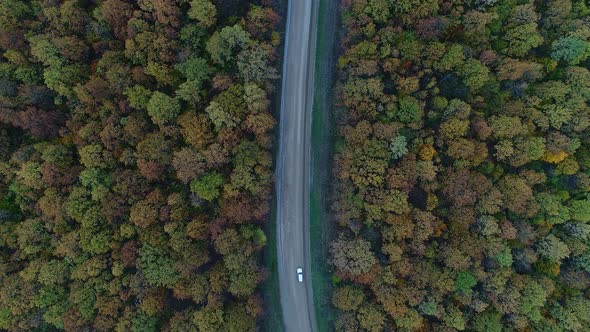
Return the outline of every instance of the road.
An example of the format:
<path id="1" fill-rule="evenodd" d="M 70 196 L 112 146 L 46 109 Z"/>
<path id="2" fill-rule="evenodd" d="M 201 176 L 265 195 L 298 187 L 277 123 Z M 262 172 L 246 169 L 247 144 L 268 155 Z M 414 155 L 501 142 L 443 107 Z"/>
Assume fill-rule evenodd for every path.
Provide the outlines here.
<path id="1" fill-rule="evenodd" d="M 280 295 L 285 328 L 289 332 L 317 331 L 311 283 L 311 276 L 309 236 L 309 185 L 310 163 L 311 113 L 313 98 L 313 87 L 317 6 L 314 0 L 290 0 L 286 28 L 280 120 L 280 137 L 276 173 L 277 213 L 277 252 Z M 304 271 L 304 283 L 298 283 L 296 272 L 297 267 L 302 267 Z"/>

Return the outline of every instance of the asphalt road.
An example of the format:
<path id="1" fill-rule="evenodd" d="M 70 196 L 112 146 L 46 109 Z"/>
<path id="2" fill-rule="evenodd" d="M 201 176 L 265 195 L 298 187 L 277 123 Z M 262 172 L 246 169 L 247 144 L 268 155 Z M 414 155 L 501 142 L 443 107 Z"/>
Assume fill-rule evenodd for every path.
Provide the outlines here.
<path id="1" fill-rule="evenodd" d="M 313 84 L 315 56 L 315 44 L 317 5 L 314 0 L 290 0 L 286 28 L 280 120 L 280 137 L 276 173 L 277 213 L 277 247 L 280 294 L 285 330 L 296 332 L 317 331 L 311 281 L 309 234 L 309 184 L 310 162 L 311 114 L 313 99 Z M 304 283 L 298 283 L 296 270 L 300 266 L 304 271 Z"/>

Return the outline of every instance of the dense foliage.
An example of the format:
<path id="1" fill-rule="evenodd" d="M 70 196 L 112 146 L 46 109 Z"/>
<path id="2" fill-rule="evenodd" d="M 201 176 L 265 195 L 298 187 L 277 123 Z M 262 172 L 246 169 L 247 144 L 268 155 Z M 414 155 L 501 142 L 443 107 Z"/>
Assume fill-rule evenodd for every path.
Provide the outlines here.
<path id="1" fill-rule="evenodd" d="M 271 131 L 275 124 L 269 105 L 277 72 L 275 68 L 280 20 L 272 1 L 204 0 L 66 0 L 4 0 L 0 2 L 0 286 L 0 329 L 13 331 L 65 329 L 71 331 L 250 331 L 264 312 L 258 286 L 267 274 L 260 264 L 260 252 L 267 240 L 261 228 L 268 214 L 272 180 Z"/>
<path id="2" fill-rule="evenodd" d="M 433 331 L 590 331 L 590 70 L 590 9 L 581 0 L 343 0 L 341 55 L 338 61 L 339 79 L 337 92 L 340 108 L 334 168 L 335 180 L 333 209 L 338 233 L 331 246 L 331 263 L 335 271 L 335 288 L 332 300 L 340 312 L 334 328 L 338 331 L 426 330 Z"/>

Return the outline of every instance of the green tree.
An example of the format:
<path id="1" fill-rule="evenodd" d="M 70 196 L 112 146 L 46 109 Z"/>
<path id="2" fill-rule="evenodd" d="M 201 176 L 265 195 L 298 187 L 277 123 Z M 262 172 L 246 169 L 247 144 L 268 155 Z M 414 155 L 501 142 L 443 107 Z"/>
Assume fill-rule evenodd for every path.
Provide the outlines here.
<path id="1" fill-rule="evenodd" d="M 90 168 L 107 168 L 110 163 L 110 157 L 108 153 L 100 143 L 93 144 L 87 145 L 79 149 L 80 161 L 85 167 Z"/>
<path id="2" fill-rule="evenodd" d="M 40 61 L 47 66 L 61 66 L 65 63 L 65 59 L 63 59 L 59 53 L 59 49 L 54 45 L 46 35 L 35 35 L 28 38 L 30 45 L 31 53 L 36 59 Z"/>
<path id="3" fill-rule="evenodd" d="M 537 322 L 541 320 L 542 316 L 540 309 L 542 308 L 546 300 L 547 295 L 545 291 L 541 285 L 535 281 L 531 280 L 527 284 L 523 290 L 522 288 L 519 306 L 521 313 L 534 322 Z"/>
<path id="4" fill-rule="evenodd" d="M 489 69 L 479 61 L 472 58 L 468 58 L 461 67 L 459 72 L 461 76 L 462 76 L 466 86 L 470 88 L 473 92 L 477 92 L 480 88 L 484 86 L 488 80 L 489 76 Z"/>
<path id="5" fill-rule="evenodd" d="M 423 319 L 415 309 L 411 308 L 401 317 L 395 319 L 396 326 L 402 329 L 414 330 L 419 328 L 423 326 Z"/>
<path id="6" fill-rule="evenodd" d="M 32 14 L 32 10 L 26 2 L 22 1 L 11 1 L 9 2 L 4 2 L 0 3 L 0 12 L 4 13 L 0 17 L 0 26 L 5 27 L 7 30 L 16 28 L 19 24 L 19 19 L 23 19 Z"/>
<path id="7" fill-rule="evenodd" d="M 225 310 L 224 317 L 224 325 L 223 330 L 226 331 L 238 332 L 239 331 L 252 331 L 256 330 L 256 322 L 254 318 L 247 312 L 248 310 L 246 306 L 241 304 L 242 303 L 237 303 L 230 306 Z"/>
<path id="8" fill-rule="evenodd" d="M 66 283 L 69 275 L 69 269 L 66 262 L 62 260 L 56 260 L 54 259 L 40 266 L 38 277 L 38 281 L 42 284 L 48 286 L 53 286 L 62 285 Z"/>
<path id="9" fill-rule="evenodd" d="M 132 332 L 157 332 L 157 324 L 158 322 L 157 317 L 151 317 L 139 310 L 132 320 L 131 329 Z"/>
<path id="10" fill-rule="evenodd" d="M 179 71 L 185 76 L 187 80 L 195 82 L 200 86 L 205 82 L 208 81 L 211 74 L 213 70 L 212 69 L 207 62 L 207 60 L 199 57 L 192 56 L 183 62 L 174 66 Z"/>
<path id="11" fill-rule="evenodd" d="M 406 136 L 401 135 L 399 135 L 394 138 L 391 141 L 389 146 L 392 156 L 393 159 L 398 159 L 402 157 L 408 153 Z"/>
<path id="12" fill-rule="evenodd" d="M 590 55 L 590 43 L 587 42 L 576 37 L 563 37 L 553 42 L 552 47 L 551 57 L 559 61 L 564 61 L 572 65 L 576 65 L 588 58 Z"/>
<path id="13" fill-rule="evenodd" d="M 154 286 L 161 286 L 170 288 L 174 286 L 179 277 L 174 268 L 174 260 L 161 249 L 152 246 L 148 244 L 144 244 L 139 253 L 139 257 L 138 266 L 143 275 L 146 279 L 147 283 Z"/>
<path id="14" fill-rule="evenodd" d="M 264 46 L 258 45 L 260 46 L 252 46 L 251 48 L 244 50 L 238 54 L 236 64 L 241 78 L 246 82 L 255 82 L 261 84 L 266 84 L 279 77 L 276 70 L 269 61 L 269 52 Z"/>
<path id="15" fill-rule="evenodd" d="M 383 331 L 385 324 L 385 315 L 381 309 L 381 308 L 376 305 L 364 305 L 358 310 L 357 317 L 361 328 L 367 331 L 374 332 Z"/>
<path id="16" fill-rule="evenodd" d="M 152 95 L 147 105 L 147 111 L 153 122 L 158 125 L 162 125 L 173 122 L 177 118 L 181 111 L 181 106 L 177 99 L 169 96 L 156 90 Z"/>
<path id="17" fill-rule="evenodd" d="M 239 85 L 234 85 L 216 96 L 205 110 L 209 116 L 210 120 L 215 126 L 216 130 L 220 130 L 222 126 L 226 126 L 230 128 L 236 128 L 245 119 L 247 108 L 247 106 L 244 100 L 244 86 L 237 84 Z"/>
<path id="18" fill-rule="evenodd" d="M 426 300 L 422 302 L 421 302 L 419 306 L 418 307 L 419 310 L 423 315 L 436 316 L 438 311 L 438 307 L 439 307 L 436 301 L 432 300 Z"/>
<path id="19" fill-rule="evenodd" d="M 190 187 L 191 191 L 200 197 L 208 201 L 212 201 L 220 196 L 220 189 L 224 182 L 224 178 L 222 174 L 213 171 L 205 174 L 198 179 L 191 182 Z"/>
<path id="20" fill-rule="evenodd" d="M 80 172 L 79 178 L 82 185 L 90 189 L 91 196 L 93 200 L 99 201 L 103 199 L 106 195 L 110 187 L 112 181 L 109 174 L 103 170 L 96 168 L 87 168 Z"/>
<path id="21" fill-rule="evenodd" d="M 224 314 L 223 310 L 219 308 L 215 308 L 206 306 L 195 312 L 193 316 L 193 321 L 195 325 L 199 328 L 199 331 L 215 331 L 220 330 L 223 325 L 224 321 Z"/>
<path id="22" fill-rule="evenodd" d="M 357 77 L 350 77 L 347 81 L 343 88 L 343 102 L 345 106 L 358 109 L 358 111 L 363 112 L 373 117 L 377 114 L 378 109 L 377 102 L 384 96 L 384 86 L 382 80 L 378 78 L 371 78 L 365 79 Z"/>
<path id="23" fill-rule="evenodd" d="M 231 195 L 237 195 L 240 190 L 245 190 L 255 195 L 259 194 L 265 190 L 264 186 L 259 185 L 263 183 L 268 183 L 272 175 L 270 169 L 272 162 L 271 158 L 268 152 L 264 150 L 254 142 L 243 140 L 239 144 L 234 151 L 234 156 L 232 160 L 234 168 L 230 176 L 230 183 L 224 189 Z"/>
<path id="24" fill-rule="evenodd" d="M 477 283 L 477 281 L 474 276 L 470 272 L 466 271 L 463 271 L 459 272 L 455 281 L 455 289 L 459 292 L 464 294 L 469 295 L 472 293 L 472 289 Z"/>
<path id="25" fill-rule="evenodd" d="M 460 309 L 453 305 L 450 305 L 446 310 L 443 320 L 446 325 L 457 330 L 461 331 L 465 329 L 466 325 L 465 319 L 463 314 Z"/>
<path id="26" fill-rule="evenodd" d="M 75 99 L 75 92 L 73 91 L 73 87 L 87 78 L 87 73 L 84 67 L 77 65 L 66 65 L 62 66 L 51 66 L 45 69 L 43 73 L 43 76 L 45 84 L 48 88 L 56 92 L 59 95 L 71 99 Z"/>
<path id="27" fill-rule="evenodd" d="M 584 326 L 582 322 L 573 311 L 568 308 L 564 308 L 561 304 L 555 303 L 557 304 L 552 305 L 550 310 L 551 314 L 557 321 L 557 325 L 556 330 L 558 329 L 561 331 L 578 331 L 583 330 Z"/>
<path id="28" fill-rule="evenodd" d="M 208 28 L 212 26 L 216 23 L 216 9 L 214 4 L 209 0 L 191 0 L 190 3 L 191 8 L 189 9 L 188 14 L 189 17 L 198 21 L 203 26 Z"/>
<path id="29" fill-rule="evenodd" d="M 501 319 L 501 315 L 499 313 L 492 311 L 487 311 L 477 315 L 476 314 L 472 323 L 472 328 L 477 332 L 501 332 L 503 324 Z"/>
<path id="30" fill-rule="evenodd" d="M 63 167 L 70 165 L 74 162 L 71 147 L 65 145 L 57 144 L 51 144 L 43 147 L 41 151 L 43 160 L 48 163 L 52 163 L 58 166 Z"/>
<path id="31" fill-rule="evenodd" d="M 576 92 L 582 95 L 586 100 L 590 99 L 590 72 L 588 69 L 581 67 L 568 67 L 566 71 L 567 79 L 566 81 L 567 85 L 571 87 L 571 90 Z"/>
<path id="32" fill-rule="evenodd" d="M 96 293 L 92 286 L 88 284 L 80 283 L 76 283 L 71 286 L 70 295 L 70 300 L 74 306 L 76 306 L 80 312 L 83 318 L 87 319 L 91 318 L 95 314 L 95 310 L 94 306 L 96 302 Z"/>
<path id="33" fill-rule="evenodd" d="M 509 267 L 511 266 L 513 262 L 513 258 L 512 253 L 510 247 L 505 247 L 503 250 L 498 253 L 495 257 L 498 263 L 501 267 Z"/>
<path id="34" fill-rule="evenodd" d="M 21 168 L 16 172 L 18 182 L 24 185 L 29 188 L 36 189 L 42 189 L 43 183 L 41 180 L 42 175 L 41 170 L 41 165 L 37 162 L 32 161 L 28 161 L 22 164 Z"/>
<path id="35" fill-rule="evenodd" d="M 504 50 L 507 54 L 521 57 L 526 55 L 531 49 L 540 46 L 543 42 L 543 37 L 539 33 L 537 27 L 538 27 L 537 23 L 532 22 L 517 26 L 508 30 L 504 36 L 504 39 L 508 42 L 508 47 Z"/>
<path id="36" fill-rule="evenodd" d="M 201 90 L 202 86 L 198 81 L 188 80 L 180 85 L 175 92 L 177 98 L 186 102 L 191 105 L 196 106 L 201 100 Z"/>
<path id="37" fill-rule="evenodd" d="M 402 96 L 399 100 L 399 106 L 397 111 L 395 112 L 394 117 L 398 120 L 403 123 L 409 123 L 416 122 L 420 121 L 423 115 L 423 107 L 417 99 L 413 97 L 409 96 Z"/>
<path id="38" fill-rule="evenodd" d="M 69 308 L 70 305 L 67 299 L 65 290 L 62 288 L 42 287 L 37 295 L 33 300 L 36 306 L 44 310 L 43 317 L 45 321 L 59 329 L 64 329 L 63 317 L 65 313 Z"/>
<path id="39" fill-rule="evenodd" d="M 512 142 L 508 140 L 500 140 L 494 147 L 495 151 L 494 155 L 497 160 L 501 161 L 509 158 L 514 155 L 515 151 Z M 481 168 L 482 173 L 487 174 L 491 174 L 494 170 L 494 165 L 490 162 L 485 162 Z"/>
<path id="40" fill-rule="evenodd" d="M 573 117 L 573 111 L 569 108 L 558 105 L 552 104 L 542 106 L 543 113 L 547 115 L 549 122 L 551 126 L 557 129 L 561 129 L 562 125 L 569 123 Z"/>
<path id="41" fill-rule="evenodd" d="M 576 200 L 571 202 L 569 208 L 570 213 L 571 211 L 571 216 L 573 220 L 586 223 L 586 222 L 590 222 L 590 199 L 583 200 Z"/>
<path id="42" fill-rule="evenodd" d="M 50 235 L 44 227 L 40 219 L 28 219 L 17 224 L 14 231 L 14 236 L 16 236 L 18 246 L 25 255 L 39 255 L 43 250 L 47 250 L 51 248 L 49 245 Z"/>
<path id="43" fill-rule="evenodd" d="M 447 50 L 443 57 L 438 61 L 433 64 L 434 68 L 440 71 L 449 71 L 460 67 L 463 62 L 465 57 L 463 51 L 463 46 L 459 44 L 452 44 Z"/>
<path id="44" fill-rule="evenodd" d="M 499 116 L 493 116 L 489 119 L 494 138 L 512 138 L 518 135 L 524 134 L 526 131 L 526 127 L 522 123 L 521 118 L 514 116 L 510 116 L 503 115 Z"/>
<path id="45" fill-rule="evenodd" d="M 148 104 L 152 95 L 152 91 L 140 85 L 135 85 L 132 87 L 126 88 L 123 95 L 127 96 L 129 102 L 132 107 L 138 109 L 147 109 Z"/>
<path id="46" fill-rule="evenodd" d="M 536 250 L 538 254 L 552 261 L 558 262 L 570 255 L 570 250 L 567 245 L 554 235 L 550 233 L 549 235 L 540 240 L 536 245 Z"/>
<path id="47" fill-rule="evenodd" d="M 440 125 L 439 132 L 443 139 L 451 140 L 459 138 L 465 136 L 469 127 L 469 121 L 463 120 L 456 118 L 452 118 L 446 121 L 445 121 Z"/>
<path id="48" fill-rule="evenodd" d="M 88 190 L 83 187 L 77 186 L 72 189 L 64 206 L 66 214 L 73 219 L 80 222 L 83 218 L 86 211 L 93 205 L 90 199 L 90 194 Z"/>
<path id="49" fill-rule="evenodd" d="M 257 285 L 258 273 L 256 264 L 252 258 L 240 253 L 232 254 L 224 256 L 224 265 L 229 273 L 229 285 L 228 290 L 234 295 L 240 297 L 247 297 L 253 293 Z"/>
<path id="50" fill-rule="evenodd" d="M 98 205 L 91 205 L 84 213 L 80 221 L 81 222 L 80 235 L 80 243 L 83 251 L 96 254 L 102 254 L 108 252 L 110 249 L 110 243 L 112 240 L 112 232 L 109 228 L 100 208 Z"/>
<path id="51" fill-rule="evenodd" d="M 223 65 L 227 64 L 229 61 L 233 60 L 236 53 L 248 47 L 252 42 L 249 33 L 243 30 L 241 26 L 236 24 L 237 25 L 224 27 L 221 31 L 215 32 L 206 44 L 206 48 L 211 57 L 214 62 Z"/>

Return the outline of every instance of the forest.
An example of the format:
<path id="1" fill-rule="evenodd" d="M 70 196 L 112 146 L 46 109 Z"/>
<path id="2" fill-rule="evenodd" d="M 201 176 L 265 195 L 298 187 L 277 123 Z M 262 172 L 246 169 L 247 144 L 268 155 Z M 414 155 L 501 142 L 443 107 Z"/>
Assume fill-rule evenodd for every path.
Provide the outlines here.
<path id="1" fill-rule="evenodd" d="M 259 287 L 268 274 L 260 259 L 267 240 L 263 229 L 269 213 L 272 190 L 272 154 L 275 113 L 271 108 L 279 72 L 282 20 L 274 0 L 65 0 L 0 0 L 0 286 L 0 331 L 253 331 L 266 312 Z"/>
<path id="2" fill-rule="evenodd" d="M 332 208 L 336 235 L 330 246 L 330 263 L 334 271 L 332 302 L 338 310 L 335 331 L 551 331 L 590 331 L 590 97 L 590 7 L 582 0 L 341 0 L 340 56 L 337 61 L 337 134 L 333 161 Z"/>
<path id="3" fill-rule="evenodd" d="M 261 286 L 271 273 L 262 260 L 273 196 L 273 161 L 284 17 L 279 0 L 1 0 L 0 11 L 0 331 L 260 331 L 269 305 L 264 303 Z M 590 7 L 585 0 L 339 0 L 341 11 L 335 96 L 333 178 L 329 189 L 334 232 L 327 263 L 333 271 L 331 301 L 338 314 L 332 328 L 339 332 L 373 331 L 590 332 Z"/>

